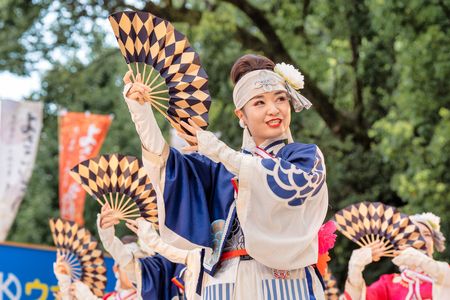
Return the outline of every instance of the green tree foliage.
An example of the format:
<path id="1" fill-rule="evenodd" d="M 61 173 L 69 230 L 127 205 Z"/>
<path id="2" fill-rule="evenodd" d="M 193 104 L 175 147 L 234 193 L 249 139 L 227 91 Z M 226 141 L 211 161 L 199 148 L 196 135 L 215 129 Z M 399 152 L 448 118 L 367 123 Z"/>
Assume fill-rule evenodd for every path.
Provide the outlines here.
<path id="1" fill-rule="evenodd" d="M 448 81 L 450 74 L 450 3 L 442 0 L 384 0 L 362 1 L 288 0 L 266 1 L 259 0 L 161 1 L 24 1 L 3 1 L 0 17 L 0 35 L 11 43 L 0 45 L 0 69 L 24 75 L 34 69 L 37 60 L 48 60 L 53 66 L 44 74 L 42 88 L 30 98 L 45 102 L 45 118 L 36 167 L 25 198 L 10 236 L 11 240 L 39 243 L 50 243 L 46 218 L 58 215 L 57 111 L 62 108 L 74 111 L 90 111 L 94 113 L 113 113 L 115 118 L 101 153 L 117 152 L 140 156 L 139 141 L 121 95 L 121 78 L 127 68 L 115 44 L 105 42 L 113 39 L 112 32 L 104 24 L 109 13 L 126 9 L 149 11 L 175 23 L 177 28 L 187 35 L 200 56 L 210 78 L 209 84 L 213 100 L 210 130 L 220 131 L 224 141 L 238 149 L 242 133 L 233 115 L 232 88 L 228 75 L 233 62 L 244 53 L 261 53 L 279 62 L 283 61 L 299 66 L 306 79 L 304 94 L 314 103 L 314 109 L 294 115 L 291 128 L 297 141 L 318 144 L 326 156 L 330 202 L 330 217 L 337 210 L 357 201 L 379 201 L 400 207 L 408 213 L 431 211 L 441 216 L 445 235 L 449 236 L 450 177 L 446 171 L 450 166 L 450 97 Z M 332 270 L 341 281 L 345 278 L 348 258 L 354 246 L 341 236 L 333 252 Z M 395 270 L 388 260 L 372 266 L 367 278 L 371 281 L 383 272 Z M 86 199 L 86 224 L 93 229 L 97 207 L 92 199 Z M 168 125 L 162 119 L 160 123 L 167 134 Z M 450 258 L 448 251 L 441 257 Z"/>

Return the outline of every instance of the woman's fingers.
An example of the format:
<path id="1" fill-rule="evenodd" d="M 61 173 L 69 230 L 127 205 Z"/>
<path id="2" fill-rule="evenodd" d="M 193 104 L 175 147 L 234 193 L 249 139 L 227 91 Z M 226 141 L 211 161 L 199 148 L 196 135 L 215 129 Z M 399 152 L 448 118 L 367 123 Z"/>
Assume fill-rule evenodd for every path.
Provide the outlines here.
<path id="1" fill-rule="evenodd" d="M 199 126 L 190 118 L 189 117 L 188 121 L 191 126 L 196 129 L 196 131 L 200 130 L 204 130 Z"/>
<path id="2" fill-rule="evenodd" d="M 114 221 L 116 220 L 112 220 L 110 221 L 104 222 L 101 224 L 101 228 L 104 229 L 106 229 L 118 224 L 119 222 Z"/>
<path id="3" fill-rule="evenodd" d="M 136 97 L 137 94 L 136 93 L 143 95 L 141 96 L 143 97 L 148 94 L 149 91 L 150 93 L 150 88 L 147 86 L 141 83 L 135 82 L 137 83 L 132 84 L 131 88 L 128 91 L 126 95 L 126 97 L 134 99 L 133 97 Z"/>
<path id="4" fill-rule="evenodd" d="M 135 220 L 128 219 L 127 221 L 126 219 L 126 223 L 127 223 L 135 227 L 138 227 L 137 221 Z"/>
<path id="5" fill-rule="evenodd" d="M 144 94 L 140 92 L 135 92 L 133 93 L 128 96 L 127 97 L 131 99 L 136 101 L 140 101 L 144 100 Z"/>
<path id="6" fill-rule="evenodd" d="M 101 211 L 102 214 L 106 214 L 112 212 L 112 209 L 108 202 L 107 202 L 102 206 Z"/>
<path id="7" fill-rule="evenodd" d="M 198 146 L 196 145 L 194 146 L 187 146 L 182 148 L 182 151 L 185 152 L 194 152 L 198 151 Z"/>
<path id="8" fill-rule="evenodd" d="M 182 138 L 187 141 L 193 143 L 197 144 L 198 142 L 198 141 L 197 137 L 185 134 L 186 133 L 177 132 L 177 135 L 181 138 Z"/>
<path id="9" fill-rule="evenodd" d="M 181 121 L 180 124 L 181 125 L 192 134 L 195 135 L 196 135 L 197 129 L 187 123 L 183 121 Z"/>
<path id="10" fill-rule="evenodd" d="M 112 212 L 108 212 L 107 215 L 104 216 L 103 219 L 104 222 L 114 222 L 115 220 L 119 220 L 119 218 L 115 213 L 113 210 Z"/>
<path id="11" fill-rule="evenodd" d="M 116 214 L 114 210 L 108 210 L 110 211 L 103 212 L 101 213 L 100 222 L 100 227 L 104 229 L 107 228 L 111 227 L 111 226 L 119 224 L 120 220 L 118 216 Z"/>
<path id="12" fill-rule="evenodd" d="M 135 226 L 127 222 L 130 220 L 127 220 L 126 224 L 125 222 L 126 227 L 130 229 L 130 230 L 136 234 L 137 234 L 138 228 Z"/>
<path id="13" fill-rule="evenodd" d="M 140 82 L 135 82 L 130 89 L 130 90 L 134 89 L 135 90 L 139 90 L 143 92 L 150 92 L 150 87 Z"/>
<path id="14" fill-rule="evenodd" d="M 110 219 L 112 219 L 115 217 L 113 216 L 115 212 L 112 210 L 107 210 L 109 211 L 104 211 L 100 213 L 100 223 L 103 223 L 106 219 L 106 221 Z"/>
<path id="15" fill-rule="evenodd" d="M 126 219 L 126 224 L 130 229 L 133 228 L 133 231 L 137 232 L 137 231 L 139 227 L 137 221 L 135 220 L 128 219 L 127 221 Z"/>
<path id="16" fill-rule="evenodd" d="M 143 93 L 142 94 L 146 92 L 146 89 L 142 86 L 136 83 L 135 84 L 134 83 L 128 92 L 128 94 L 131 94 L 137 92 Z"/>
<path id="17" fill-rule="evenodd" d="M 124 85 L 125 84 L 127 84 L 132 82 L 131 79 L 132 71 L 127 71 L 129 72 L 126 72 L 123 78 Z"/>
<path id="18" fill-rule="evenodd" d="M 386 249 L 385 245 L 380 241 L 373 242 L 370 246 L 372 253 L 372 260 L 376 262 L 377 260 L 378 262 Z"/>

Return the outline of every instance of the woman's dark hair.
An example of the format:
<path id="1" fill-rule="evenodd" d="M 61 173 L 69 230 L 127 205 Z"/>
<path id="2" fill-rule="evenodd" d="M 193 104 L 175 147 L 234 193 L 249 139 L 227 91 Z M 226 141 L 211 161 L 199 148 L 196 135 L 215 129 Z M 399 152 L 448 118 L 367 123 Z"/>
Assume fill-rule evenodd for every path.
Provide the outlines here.
<path id="1" fill-rule="evenodd" d="M 131 235 L 126 235 L 124 236 L 120 239 L 122 242 L 124 244 L 137 243 L 138 239 L 137 236 Z"/>
<path id="2" fill-rule="evenodd" d="M 239 80 L 241 78 L 246 74 L 252 71 L 265 69 L 269 70 L 273 70 L 275 66 L 274 62 L 268 58 L 263 56 L 252 54 L 248 54 L 239 58 L 234 64 L 231 70 L 230 75 L 233 84 L 236 84 Z"/>

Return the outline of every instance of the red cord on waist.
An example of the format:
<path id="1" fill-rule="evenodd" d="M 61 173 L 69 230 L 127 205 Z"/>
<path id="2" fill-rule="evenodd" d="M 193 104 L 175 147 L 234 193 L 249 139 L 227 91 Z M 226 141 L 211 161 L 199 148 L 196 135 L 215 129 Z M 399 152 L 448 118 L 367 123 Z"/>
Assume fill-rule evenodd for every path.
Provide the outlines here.
<path id="1" fill-rule="evenodd" d="M 220 261 L 222 261 L 226 260 L 240 256 L 243 256 L 248 255 L 246 249 L 241 249 L 237 250 L 234 250 L 226 252 L 224 252 L 221 256 Z"/>

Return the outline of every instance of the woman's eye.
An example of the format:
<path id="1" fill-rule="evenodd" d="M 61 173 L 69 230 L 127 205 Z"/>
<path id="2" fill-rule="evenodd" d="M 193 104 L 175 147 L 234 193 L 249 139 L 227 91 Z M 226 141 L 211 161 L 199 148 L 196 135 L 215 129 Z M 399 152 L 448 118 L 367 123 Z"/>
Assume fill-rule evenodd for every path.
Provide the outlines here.
<path id="1" fill-rule="evenodd" d="M 264 101 L 259 100 L 257 101 L 256 101 L 254 105 L 257 106 L 264 105 Z"/>
<path id="2" fill-rule="evenodd" d="M 282 102 L 287 100 L 287 98 L 283 96 L 284 97 L 281 97 L 277 98 L 277 101 Z"/>

